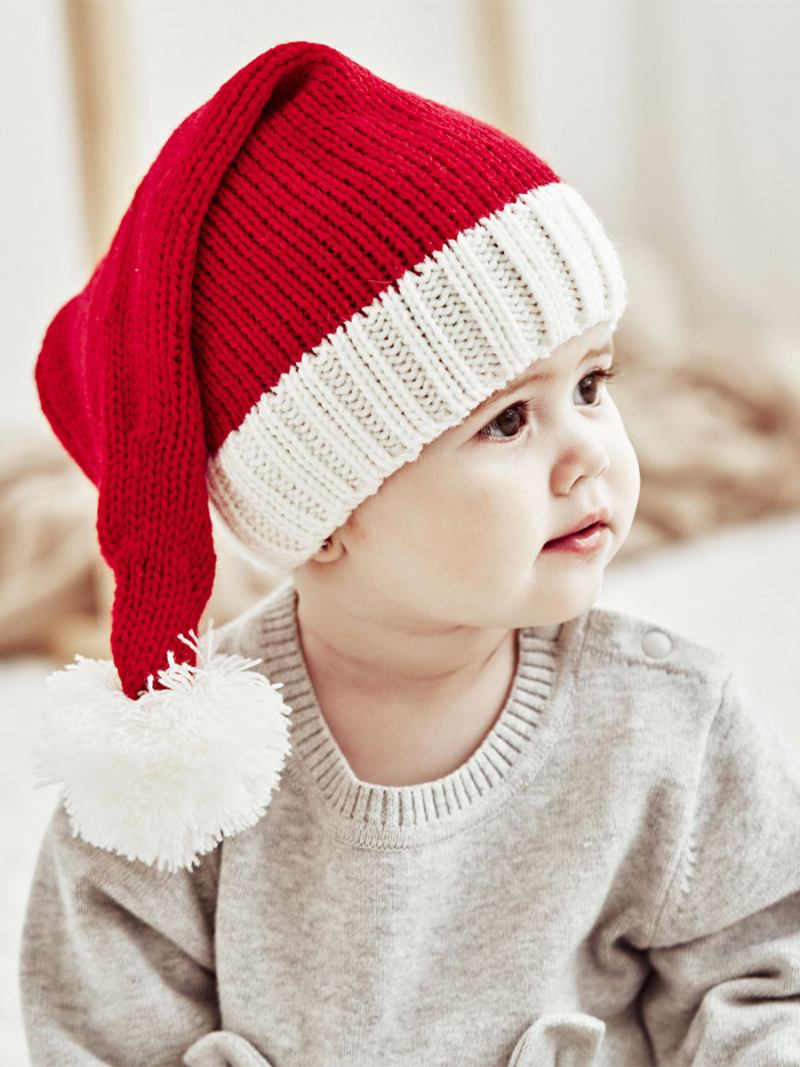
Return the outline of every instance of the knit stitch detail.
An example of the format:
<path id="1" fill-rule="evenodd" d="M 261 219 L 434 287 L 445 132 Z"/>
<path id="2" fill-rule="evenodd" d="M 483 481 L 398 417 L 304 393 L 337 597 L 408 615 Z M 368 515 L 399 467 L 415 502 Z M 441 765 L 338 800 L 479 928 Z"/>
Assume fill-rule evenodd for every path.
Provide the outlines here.
<path id="1" fill-rule="evenodd" d="M 247 643 L 248 650 L 263 657 L 262 671 L 283 684 L 282 697 L 293 709 L 290 718 L 292 756 L 284 773 L 303 790 L 313 790 L 319 807 L 335 822 L 337 835 L 365 845 L 395 840 L 398 844 L 424 840 L 477 819 L 504 796 L 509 796 L 535 768 L 549 749 L 560 720 L 560 708 L 555 718 L 551 707 L 560 647 L 567 644 L 573 649 L 581 640 L 572 633 L 585 627 L 588 614 L 556 628 L 523 628 L 519 630 L 519 657 L 511 691 L 500 714 L 476 751 L 456 770 L 434 781 L 404 786 L 390 786 L 364 782 L 355 775 L 334 738 L 321 711 L 305 662 L 297 625 L 297 592 L 290 582 L 273 593 L 257 622 L 257 635 Z"/>
<path id="2" fill-rule="evenodd" d="M 285 575 L 308 559 L 322 541 L 389 477 L 444 431 L 462 422 L 478 404 L 572 337 L 606 318 L 613 332 L 626 304 L 626 287 L 615 251 L 578 191 L 558 182 L 529 191 L 469 229 L 412 269 L 300 359 L 254 405 L 238 429 L 232 431 L 207 467 L 207 483 L 215 517 L 243 556 L 275 575 Z"/>
<path id="3" fill-rule="evenodd" d="M 172 652 L 179 664 L 193 660 L 177 637 L 196 628 L 213 587 L 216 560 L 211 519 L 258 566 L 281 577 L 307 561 L 321 542 L 392 474 L 538 358 L 603 320 L 614 330 L 625 308 L 625 286 L 615 248 L 583 199 L 528 147 L 491 125 L 391 84 L 328 45 L 301 41 L 278 44 L 241 69 L 174 130 L 140 183 L 109 247 L 84 289 L 63 306 L 48 327 L 35 368 L 43 411 L 63 445 L 98 487 L 97 541 L 116 582 L 109 642 L 124 694 L 134 701 L 149 675 L 159 676 Z"/>

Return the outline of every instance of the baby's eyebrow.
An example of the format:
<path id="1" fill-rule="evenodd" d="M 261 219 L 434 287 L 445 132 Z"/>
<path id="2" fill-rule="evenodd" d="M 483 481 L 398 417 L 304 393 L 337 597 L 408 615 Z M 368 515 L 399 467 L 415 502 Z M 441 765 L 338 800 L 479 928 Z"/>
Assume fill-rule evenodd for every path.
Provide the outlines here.
<path id="1" fill-rule="evenodd" d="M 515 392 L 524 386 L 538 382 L 549 382 L 557 375 L 549 374 L 531 374 L 525 378 L 517 381 L 505 387 L 493 395 L 472 411 L 471 417 L 475 417 L 487 408 L 503 398 Z M 578 368 L 593 357 L 606 354 L 614 354 L 613 341 L 607 341 L 599 347 L 590 349 L 586 352 L 578 364 Z"/>

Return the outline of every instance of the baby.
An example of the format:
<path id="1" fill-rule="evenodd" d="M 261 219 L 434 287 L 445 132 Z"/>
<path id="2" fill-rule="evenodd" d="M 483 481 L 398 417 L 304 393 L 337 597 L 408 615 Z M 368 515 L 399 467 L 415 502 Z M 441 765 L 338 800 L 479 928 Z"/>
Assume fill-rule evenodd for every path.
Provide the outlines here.
<path id="1" fill-rule="evenodd" d="M 464 421 L 424 447 L 418 459 L 393 474 L 295 575 L 300 636 L 313 687 L 338 746 L 358 778 L 388 785 L 410 785 L 444 777 L 462 765 L 486 735 L 506 701 L 516 671 L 518 630 L 576 617 L 588 609 L 599 594 L 603 571 L 631 528 L 640 489 L 637 461 L 616 407 L 602 383 L 611 373 L 613 354 L 608 323 L 601 322 L 556 348 L 540 369 L 529 370 L 480 405 Z M 564 538 L 564 534 L 589 527 L 582 537 Z"/>
<path id="2" fill-rule="evenodd" d="M 641 488 L 636 457 L 609 389 L 626 288 L 615 248 L 586 202 L 529 149 L 492 126 L 386 82 L 333 48 L 303 40 L 278 45 L 253 60 L 176 129 L 152 165 L 88 285 L 55 315 L 35 367 L 42 407 L 63 445 L 98 487 L 98 541 L 115 578 L 110 662 L 83 659 L 50 676 L 38 758 L 39 778 L 63 788 L 40 849 L 23 933 L 19 982 L 32 1066 L 343 1067 L 755 1067 L 800 1065 L 800 773 L 721 654 L 638 617 L 595 607 L 605 569 L 630 532 Z M 279 578 L 272 592 L 219 630 L 195 633 L 214 579 L 213 524 L 241 553 Z"/>

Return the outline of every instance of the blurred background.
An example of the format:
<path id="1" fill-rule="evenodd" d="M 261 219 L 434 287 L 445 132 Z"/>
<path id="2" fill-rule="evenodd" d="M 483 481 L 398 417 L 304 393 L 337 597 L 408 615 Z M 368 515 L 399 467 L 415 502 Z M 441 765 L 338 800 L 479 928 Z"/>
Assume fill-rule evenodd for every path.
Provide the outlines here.
<path id="1" fill-rule="evenodd" d="M 615 340 L 627 368 L 612 388 L 639 457 L 643 489 L 632 534 L 608 569 L 600 605 L 635 613 L 715 647 L 729 657 L 771 721 L 800 758 L 800 276 L 798 268 L 800 138 L 800 3 L 769 0 L 557 0 L 312 0 L 2 0 L 0 14 L 3 137 L 0 354 L 0 712 L 4 869 L 0 905 L 0 1045 L 4 1067 L 27 1064 L 18 1004 L 16 969 L 20 930 L 40 837 L 58 797 L 55 787 L 34 791 L 30 757 L 45 674 L 81 655 L 107 657 L 112 582 L 94 538 L 96 491 L 61 449 L 38 407 L 32 370 L 46 326 L 57 309 L 84 285 L 96 260 L 103 254 L 140 179 L 173 128 L 246 62 L 279 42 L 300 39 L 330 43 L 389 81 L 489 121 L 527 144 L 587 198 L 620 251 L 632 298 Z M 220 625 L 270 590 L 265 578 L 219 543 L 217 581 L 203 620 Z"/>

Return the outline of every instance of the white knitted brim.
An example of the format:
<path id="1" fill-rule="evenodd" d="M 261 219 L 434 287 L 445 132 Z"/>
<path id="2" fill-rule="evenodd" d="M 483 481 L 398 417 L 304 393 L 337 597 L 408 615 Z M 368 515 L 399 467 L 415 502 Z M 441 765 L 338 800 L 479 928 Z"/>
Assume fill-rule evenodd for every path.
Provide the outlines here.
<path id="1" fill-rule="evenodd" d="M 396 470 L 417 457 L 424 446 L 463 421 L 475 407 L 564 342 L 605 320 L 614 332 L 627 304 L 627 288 L 615 247 L 580 193 L 562 182 L 532 189 L 462 232 L 408 271 L 294 364 L 273 389 L 263 395 L 208 462 L 207 479 L 210 502 L 244 556 L 274 574 L 286 574 L 309 559 L 329 535 Z"/>

